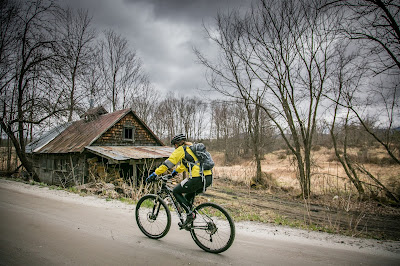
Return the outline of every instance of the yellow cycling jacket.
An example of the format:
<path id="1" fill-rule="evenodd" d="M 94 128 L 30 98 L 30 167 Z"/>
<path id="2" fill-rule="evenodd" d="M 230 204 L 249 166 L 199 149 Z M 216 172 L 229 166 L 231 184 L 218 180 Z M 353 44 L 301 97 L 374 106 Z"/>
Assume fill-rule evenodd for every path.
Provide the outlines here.
<path id="1" fill-rule="evenodd" d="M 186 161 L 193 162 L 199 161 L 197 158 L 189 147 L 189 146 L 184 145 L 177 147 L 167 160 L 165 160 L 163 164 L 155 170 L 155 174 L 159 175 L 165 172 L 166 170 L 171 169 L 175 166 L 178 165 L 175 170 L 179 173 L 181 173 L 184 171 L 191 173 L 191 177 L 200 177 L 200 163 L 195 164 L 195 165 L 187 163 Z M 204 175 L 212 175 L 212 170 L 204 170 Z M 184 148 L 186 148 L 187 155 L 185 159 L 185 153 Z"/>

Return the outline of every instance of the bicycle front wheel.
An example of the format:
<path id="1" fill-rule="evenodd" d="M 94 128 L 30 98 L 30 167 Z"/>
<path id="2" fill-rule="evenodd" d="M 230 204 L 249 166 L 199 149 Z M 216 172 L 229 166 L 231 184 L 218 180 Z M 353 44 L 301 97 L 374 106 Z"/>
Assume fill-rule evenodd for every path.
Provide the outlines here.
<path id="1" fill-rule="evenodd" d="M 233 220 L 227 211 L 222 207 L 214 203 L 204 203 L 196 207 L 196 218 L 193 222 L 191 229 L 191 235 L 194 241 L 199 247 L 208 252 L 215 253 L 220 253 L 227 250 L 233 243 L 235 236 L 235 226 Z"/>
<path id="2" fill-rule="evenodd" d="M 144 234 L 150 238 L 154 239 L 158 239 L 164 237 L 168 232 L 170 228 L 171 224 L 171 214 L 166 203 L 160 198 L 156 195 L 149 194 L 142 197 L 138 202 L 136 206 L 135 216 L 137 224 L 140 229 Z"/>

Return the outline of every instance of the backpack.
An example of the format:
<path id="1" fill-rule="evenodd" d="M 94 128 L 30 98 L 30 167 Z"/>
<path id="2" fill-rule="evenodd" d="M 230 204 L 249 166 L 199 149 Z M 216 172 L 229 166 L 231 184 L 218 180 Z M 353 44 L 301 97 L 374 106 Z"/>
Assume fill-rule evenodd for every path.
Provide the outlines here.
<path id="1" fill-rule="evenodd" d="M 215 164 L 212 158 L 210 153 L 206 150 L 206 146 L 202 143 L 196 143 L 191 146 L 189 146 L 189 147 L 197 158 L 200 164 L 200 169 L 203 170 L 211 170 L 214 166 Z M 184 149 L 184 150 L 186 154 L 186 149 Z"/>

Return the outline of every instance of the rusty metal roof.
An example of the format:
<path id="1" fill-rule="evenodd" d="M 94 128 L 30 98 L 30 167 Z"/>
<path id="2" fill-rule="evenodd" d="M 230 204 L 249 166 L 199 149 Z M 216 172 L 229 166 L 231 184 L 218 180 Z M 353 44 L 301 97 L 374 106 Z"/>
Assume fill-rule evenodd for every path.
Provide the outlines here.
<path id="1" fill-rule="evenodd" d="M 130 112 L 135 116 L 157 141 L 161 145 L 165 145 L 158 138 L 136 114 L 130 109 L 124 109 L 116 112 L 99 115 L 93 121 L 82 120 L 76 121 L 71 124 L 60 132 L 60 130 L 56 131 L 57 135 L 52 133 L 51 138 L 47 137 L 47 141 L 39 141 L 40 145 L 36 145 L 28 150 L 28 152 L 43 153 L 64 153 L 83 152 L 86 146 L 90 145 L 94 142 L 104 133 Z"/>
<path id="2" fill-rule="evenodd" d="M 72 124 L 72 122 L 69 122 L 55 127 L 49 131 L 44 133 L 41 137 L 27 144 L 25 149 L 27 153 L 31 153 L 39 151 L 40 149 L 46 145 Z"/>
<path id="3" fill-rule="evenodd" d="M 86 149 L 93 153 L 101 156 L 105 158 L 114 160 L 119 161 L 126 161 L 132 159 L 138 160 L 143 159 L 147 159 L 168 158 L 174 150 L 174 148 L 166 146 L 87 146 Z"/>
<path id="4" fill-rule="evenodd" d="M 79 120 L 74 122 L 67 128 L 47 144 L 37 151 L 35 152 L 42 153 L 59 153 L 82 152 L 84 148 L 92 143 L 102 134 L 117 122 L 130 111 L 130 109 L 126 109 L 110 113 L 101 115 L 96 119 L 92 121 Z"/>

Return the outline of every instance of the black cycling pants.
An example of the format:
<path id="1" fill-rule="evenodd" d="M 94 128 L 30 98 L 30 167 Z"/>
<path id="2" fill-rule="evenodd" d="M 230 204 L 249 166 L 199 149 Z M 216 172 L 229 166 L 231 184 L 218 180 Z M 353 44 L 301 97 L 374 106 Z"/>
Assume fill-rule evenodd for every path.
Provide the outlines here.
<path id="1" fill-rule="evenodd" d="M 203 191 L 203 186 L 202 177 L 191 177 L 193 178 L 183 180 L 181 183 L 174 187 L 173 192 L 173 194 L 178 202 L 180 203 L 187 213 L 190 212 L 190 209 L 193 202 L 192 202 L 196 194 L 202 193 Z M 212 175 L 209 175 L 205 176 L 206 187 L 210 186 L 212 182 Z M 185 194 L 183 197 L 183 193 Z"/>

